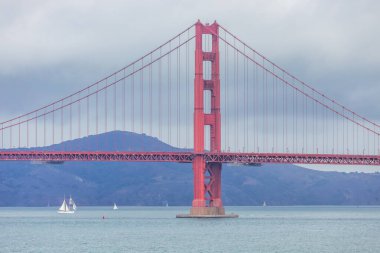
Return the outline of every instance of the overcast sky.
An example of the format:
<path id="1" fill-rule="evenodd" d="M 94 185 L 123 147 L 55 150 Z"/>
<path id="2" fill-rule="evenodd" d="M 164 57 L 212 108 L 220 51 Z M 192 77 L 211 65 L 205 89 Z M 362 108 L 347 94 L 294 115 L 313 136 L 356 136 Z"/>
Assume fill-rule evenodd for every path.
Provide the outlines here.
<path id="1" fill-rule="evenodd" d="M 362 115 L 379 122 L 380 116 L 380 46 L 380 1 L 327 0 L 309 1 L 305 0 L 251 1 L 236 0 L 188 1 L 184 0 L 138 1 L 119 0 L 115 1 L 66 0 L 62 1 L 35 0 L 0 0 L 0 121 L 44 105 L 94 82 L 111 72 L 127 64 L 160 44 L 200 19 L 203 23 L 217 21 L 267 57 L 308 83 L 341 102 Z"/>

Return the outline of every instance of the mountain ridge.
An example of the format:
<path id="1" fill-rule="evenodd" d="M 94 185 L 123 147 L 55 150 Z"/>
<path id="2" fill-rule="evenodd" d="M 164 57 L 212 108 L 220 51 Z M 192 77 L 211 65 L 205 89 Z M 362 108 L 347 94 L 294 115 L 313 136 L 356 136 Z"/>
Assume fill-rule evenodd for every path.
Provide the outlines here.
<path id="1" fill-rule="evenodd" d="M 34 206 L 59 205 L 64 195 L 72 195 L 79 205 L 111 205 L 114 201 L 119 205 L 166 205 L 191 205 L 193 194 L 192 169 L 191 164 L 158 162 L 154 163 L 134 162 L 66 162 L 60 165 L 52 164 L 34 164 L 28 161 L 16 162 L 0 162 L 0 206 Z M 260 167 L 229 165 L 223 165 L 222 182 L 222 197 L 225 205 L 261 205 L 264 201 L 269 205 L 380 205 L 380 174 L 325 172 L 307 169 L 288 164 L 280 165 L 264 165 Z M 44 149 L 57 151 L 64 150 L 69 147 L 76 147 L 80 150 L 96 151 L 100 148 L 105 151 L 123 150 L 132 151 L 184 151 L 162 142 L 156 138 L 145 135 L 128 132 L 116 131 L 87 137 L 54 145 Z"/>

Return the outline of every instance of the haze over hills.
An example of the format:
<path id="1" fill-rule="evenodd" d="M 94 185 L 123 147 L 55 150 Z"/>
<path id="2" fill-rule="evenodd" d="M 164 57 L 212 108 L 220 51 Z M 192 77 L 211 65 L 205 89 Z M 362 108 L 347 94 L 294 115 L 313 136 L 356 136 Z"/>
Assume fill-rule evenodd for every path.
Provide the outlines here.
<path id="1" fill-rule="evenodd" d="M 191 164 L 164 163 L 96 162 L 68 162 L 58 165 L 27 162 L 0 162 L 0 206 L 35 206 L 60 205 L 64 194 L 73 196 L 79 205 L 111 205 L 114 201 L 120 205 L 166 205 L 191 205 L 193 191 L 192 182 Z M 380 205 L 380 174 L 325 172 L 306 169 L 292 165 L 264 165 L 260 167 L 224 165 L 222 179 L 224 205 L 261 205 L 265 200 L 268 205 Z M 63 150 L 69 147 L 75 147 L 79 150 L 99 150 L 101 145 L 101 150 L 154 151 L 171 151 L 180 150 L 164 143 L 155 138 L 144 135 L 127 132 L 116 131 L 75 140 L 51 146 L 49 150 Z"/>

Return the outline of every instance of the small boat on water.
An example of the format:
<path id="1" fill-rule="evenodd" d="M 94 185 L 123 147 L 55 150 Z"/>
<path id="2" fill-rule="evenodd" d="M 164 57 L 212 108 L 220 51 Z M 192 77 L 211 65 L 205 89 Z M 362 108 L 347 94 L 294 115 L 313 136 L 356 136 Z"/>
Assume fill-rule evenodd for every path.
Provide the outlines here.
<path id="1" fill-rule="evenodd" d="M 116 204 L 117 203 L 114 203 L 113 208 L 113 210 L 118 210 L 118 208 Z"/>
<path id="2" fill-rule="evenodd" d="M 69 204 L 69 208 L 70 208 L 75 211 L 76 211 L 77 207 L 71 196 L 70 195 Z"/>
<path id="3" fill-rule="evenodd" d="M 70 214 L 74 213 L 77 208 L 77 207 L 74 201 L 70 195 L 69 204 L 67 204 L 65 196 L 63 202 L 61 206 L 58 210 L 57 212 L 59 213 L 66 214 Z"/>
<path id="4" fill-rule="evenodd" d="M 264 201 L 262 206 L 265 207 L 266 206 L 266 202 Z"/>

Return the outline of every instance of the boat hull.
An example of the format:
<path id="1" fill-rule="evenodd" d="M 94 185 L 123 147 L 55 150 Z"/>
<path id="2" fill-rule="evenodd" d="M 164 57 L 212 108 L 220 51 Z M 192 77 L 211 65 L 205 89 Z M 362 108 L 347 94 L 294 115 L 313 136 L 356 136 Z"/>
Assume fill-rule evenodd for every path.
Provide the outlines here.
<path id="1" fill-rule="evenodd" d="M 57 213 L 62 214 L 72 214 L 75 212 L 73 211 L 57 211 Z"/>

